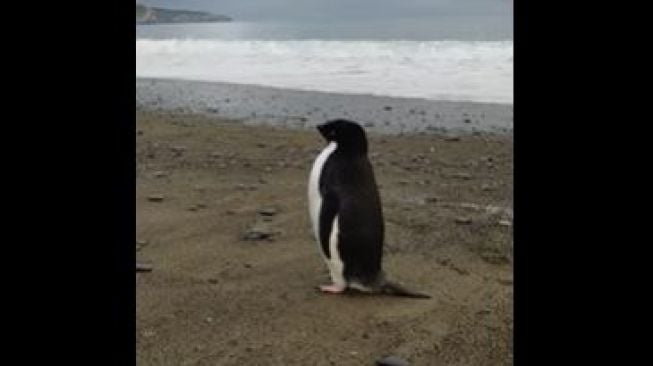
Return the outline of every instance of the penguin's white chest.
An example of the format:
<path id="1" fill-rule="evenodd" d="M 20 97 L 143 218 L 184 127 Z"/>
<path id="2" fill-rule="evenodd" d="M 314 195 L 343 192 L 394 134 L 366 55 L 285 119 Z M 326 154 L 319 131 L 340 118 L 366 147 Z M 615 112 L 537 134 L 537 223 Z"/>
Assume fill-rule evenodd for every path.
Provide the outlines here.
<path id="1" fill-rule="evenodd" d="M 328 158 L 335 150 L 338 145 L 334 142 L 330 142 L 321 152 L 317 157 L 313 165 L 309 178 L 308 191 L 308 195 L 310 216 L 315 237 L 319 245 L 319 218 L 322 205 L 322 197 L 319 190 L 319 185 L 320 179 L 324 165 Z"/>

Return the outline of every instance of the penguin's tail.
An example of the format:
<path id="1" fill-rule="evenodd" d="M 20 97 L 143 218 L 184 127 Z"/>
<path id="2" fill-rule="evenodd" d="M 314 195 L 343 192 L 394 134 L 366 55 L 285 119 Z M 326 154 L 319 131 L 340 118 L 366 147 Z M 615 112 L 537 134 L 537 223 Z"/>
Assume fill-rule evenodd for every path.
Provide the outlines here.
<path id="1" fill-rule="evenodd" d="M 401 285 L 394 282 L 388 281 L 384 281 L 384 282 L 380 289 L 380 292 L 387 295 L 394 296 L 413 298 L 420 299 L 429 299 L 432 297 L 429 295 L 412 291 L 407 289 Z"/>

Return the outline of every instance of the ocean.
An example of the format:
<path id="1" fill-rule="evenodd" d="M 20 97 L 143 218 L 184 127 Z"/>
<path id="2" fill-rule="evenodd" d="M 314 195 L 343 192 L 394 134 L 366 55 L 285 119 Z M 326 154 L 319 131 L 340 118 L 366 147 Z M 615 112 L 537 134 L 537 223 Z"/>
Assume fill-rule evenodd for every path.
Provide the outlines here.
<path id="1" fill-rule="evenodd" d="M 478 16 L 445 16 L 438 18 L 384 21 L 333 22 L 329 23 L 311 22 L 247 22 L 140 25 L 136 27 L 136 76 L 143 78 L 162 78 L 257 85 L 291 89 L 415 98 L 446 101 L 464 101 L 509 104 L 513 104 L 513 48 L 512 19 L 504 17 Z"/>

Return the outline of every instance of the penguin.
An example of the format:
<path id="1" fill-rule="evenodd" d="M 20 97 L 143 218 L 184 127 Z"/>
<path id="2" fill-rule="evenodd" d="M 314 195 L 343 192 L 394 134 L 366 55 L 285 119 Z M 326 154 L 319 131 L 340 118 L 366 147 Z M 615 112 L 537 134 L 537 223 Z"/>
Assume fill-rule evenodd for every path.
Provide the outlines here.
<path id="1" fill-rule="evenodd" d="M 308 196 L 310 216 L 314 234 L 323 258 L 329 270 L 332 284 L 318 286 L 322 292 L 337 294 L 353 289 L 363 292 L 417 298 L 430 298 L 429 295 L 413 292 L 386 279 L 382 266 L 384 238 L 384 222 L 381 201 L 372 166 L 367 156 L 368 144 L 364 129 L 356 122 L 342 119 L 328 121 L 316 127 L 327 143 L 315 160 L 310 173 L 308 185 Z"/>

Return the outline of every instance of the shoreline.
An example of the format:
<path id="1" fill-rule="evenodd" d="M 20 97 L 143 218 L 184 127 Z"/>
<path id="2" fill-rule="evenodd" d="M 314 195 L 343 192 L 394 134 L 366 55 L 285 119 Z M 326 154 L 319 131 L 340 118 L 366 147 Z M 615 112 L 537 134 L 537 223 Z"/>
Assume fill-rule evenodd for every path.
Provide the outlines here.
<path id="1" fill-rule="evenodd" d="M 329 119 L 346 118 L 359 122 L 368 130 L 384 134 L 428 134 L 457 133 L 462 134 L 487 133 L 511 135 L 513 130 L 513 105 L 465 101 L 446 101 L 362 94 L 336 93 L 280 88 L 264 86 L 218 82 L 136 77 L 136 110 L 167 111 L 200 114 L 208 117 L 241 121 L 248 125 L 271 125 L 302 129 L 311 128 Z"/>

